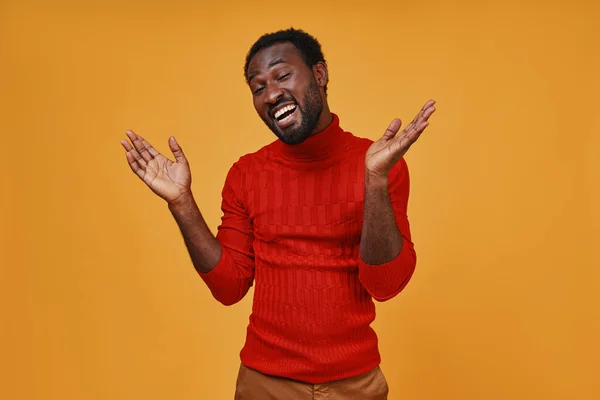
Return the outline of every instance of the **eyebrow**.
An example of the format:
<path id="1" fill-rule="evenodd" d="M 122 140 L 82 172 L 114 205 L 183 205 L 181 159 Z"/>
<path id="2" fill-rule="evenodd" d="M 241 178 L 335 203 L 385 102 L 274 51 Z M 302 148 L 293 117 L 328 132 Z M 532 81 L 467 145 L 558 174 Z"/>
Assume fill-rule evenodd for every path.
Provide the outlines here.
<path id="1" fill-rule="evenodd" d="M 282 58 L 278 58 L 274 60 L 273 60 L 268 64 L 268 68 L 270 69 L 276 65 L 284 63 L 288 63 Z M 258 74 L 256 71 L 248 76 L 248 82 L 249 82 L 257 76 Z"/>
<path id="2" fill-rule="evenodd" d="M 276 65 L 281 63 L 285 63 L 286 62 L 283 58 L 279 58 L 272 61 L 268 64 L 268 67 L 271 68 Z"/>

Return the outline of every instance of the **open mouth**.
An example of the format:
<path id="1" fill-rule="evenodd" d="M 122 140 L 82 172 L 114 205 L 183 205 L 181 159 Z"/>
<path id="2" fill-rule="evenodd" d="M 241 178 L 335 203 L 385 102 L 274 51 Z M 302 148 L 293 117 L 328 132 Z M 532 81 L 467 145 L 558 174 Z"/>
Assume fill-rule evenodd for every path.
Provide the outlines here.
<path id="1" fill-rule="evenodd" d="M 281 127 L 286 127 L 293 122 L 294 116 L 297 109 L 297 105 L 288 105 L 281 108 L 274 113 L 274 117 L 277 122 L 277 125 Z"/>

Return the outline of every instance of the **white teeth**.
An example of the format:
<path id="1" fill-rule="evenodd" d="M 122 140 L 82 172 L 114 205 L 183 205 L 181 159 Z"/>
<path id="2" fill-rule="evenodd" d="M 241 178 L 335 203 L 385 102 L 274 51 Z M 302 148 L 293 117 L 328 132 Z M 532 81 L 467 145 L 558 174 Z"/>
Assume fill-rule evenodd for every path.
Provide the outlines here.
<path id="1" fill-rule="evenodd" d="M 283 113 L 295 109 L 296 106 L 294 105 L 289 105 L 287 106 L 286 106 L 277 111 L 274 115 L 277 120 Z"/>
<path id="2" fill-rule="evenodd" d="M 286 121 L 291 118 L 291 114 L 287 116 L 281 120 L 277 121 L 280 123 L 282 123 Z"/>

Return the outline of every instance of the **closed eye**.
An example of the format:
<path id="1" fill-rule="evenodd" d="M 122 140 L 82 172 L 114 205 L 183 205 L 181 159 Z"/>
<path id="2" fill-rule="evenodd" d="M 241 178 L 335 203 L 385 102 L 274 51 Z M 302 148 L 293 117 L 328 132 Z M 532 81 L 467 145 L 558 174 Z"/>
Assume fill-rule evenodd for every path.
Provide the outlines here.
<path id="1" fill-rule="evenodd" d="M 283 81 L 285 79 L 290 76 L 291 73 L 287 73 L 283 75 L 278 78 L 279 81 Z"/>
<path id="2" fill-rule="evenodd" d="M 253 92 L 254 94 L 258 94 L 262 92 L 264 89 L 264 87 L 260 87 L 256 89 Z"/>

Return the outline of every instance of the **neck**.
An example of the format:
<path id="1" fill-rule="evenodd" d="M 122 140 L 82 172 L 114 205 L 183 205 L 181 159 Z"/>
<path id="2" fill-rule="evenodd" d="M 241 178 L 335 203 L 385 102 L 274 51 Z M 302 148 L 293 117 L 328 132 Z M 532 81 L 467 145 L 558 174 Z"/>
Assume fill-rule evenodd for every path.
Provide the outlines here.
<path id="1" fill-rule="evenodd" d="M 311 136 L 315 135 L 321 132 L 327 128 L 332 122 L 333 121 L 333 117 L 332 113 L 331 113 L 327 103 L 325 102 L 320 116 L 316 126 L 312 133 L 311 132 Z"/>

